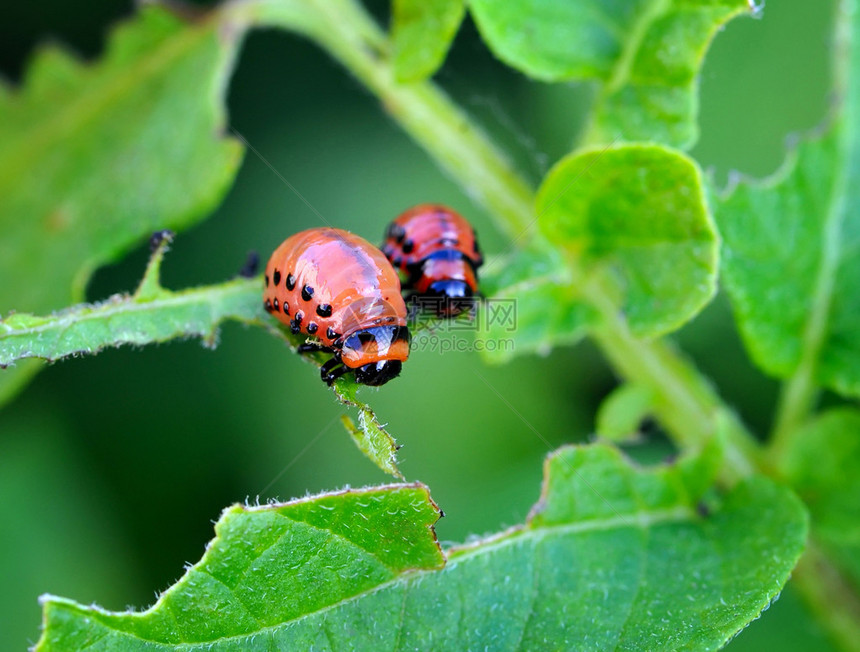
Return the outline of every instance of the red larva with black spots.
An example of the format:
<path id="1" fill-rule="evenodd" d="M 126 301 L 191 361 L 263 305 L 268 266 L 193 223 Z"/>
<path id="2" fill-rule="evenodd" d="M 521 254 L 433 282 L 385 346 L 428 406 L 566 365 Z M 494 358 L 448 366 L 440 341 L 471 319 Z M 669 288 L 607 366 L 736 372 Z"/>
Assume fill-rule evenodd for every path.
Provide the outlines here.
<path id="1" fill-rule="evenodd" d="M 472 304 L 470 299 L 478 294 L 478 282 L 477 271 L 483 261 L 474 230 L 467 220 L 450 208 L 437 204 L 420 204 L 405 211 L 389 225 L 382 251 L 395 267 L 400 269 L 406 277 L 402 287 L 418 297 L 433 299 L 440 316 L 454 317 Z"/>
<path id="2" fill-rule="evenodd" d="M 407 324 L 407 313 L 397 273 L 382 253 L 367 241 L 349 232 L 333 228 L 314 228 L 295 234 L 283 242 L 270 257 L 265 273 L 264 308 L 297 333 L 303 333 L 317 338 L 319 342 L 305 343 L 299 348 L 300 352 L 324 351 L 334 356 L 321 367 L 321 378 L 328 384 L 348 372 L 354 372 L 356 381 L 365 385 L 379 386 L 398 376 L 409 354 L 410 336 Z"/>

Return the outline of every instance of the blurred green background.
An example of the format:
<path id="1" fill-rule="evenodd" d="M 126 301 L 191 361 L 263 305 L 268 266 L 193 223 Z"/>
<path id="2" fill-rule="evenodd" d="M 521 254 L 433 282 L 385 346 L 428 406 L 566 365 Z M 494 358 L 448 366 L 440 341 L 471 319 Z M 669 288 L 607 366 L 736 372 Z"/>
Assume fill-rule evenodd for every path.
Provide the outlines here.
<path id="1" fill-rule="evenodd" d="M 356 451 L 337 419 L 343 410 L 319 382 L 317 372 L 265 333 L 232 325 L 225 328 L 214 353 L 193 340 L 143 349 L 110 350 L 95 358 L 70 360 L 45 370 L 0 416 L 0 649 L 21 649 L 38 638 L 38 594 L 50 592 L 115 609 L 147 606 L 201 555 L 220 510 L 233 502 L 291 498 L 310 492 L 389 481 Z M 375 409 L 403 445 L 401 467 L 408 479 L 426 482 L 447 515 L 436 528 L 442 542 L 456 542 L 521 522 L 538 496 L 542 459 L 549 449 L 532 431 L 532 426 L 553 446 L 588 439 L 597 406 L 616 380 L 590 344 L 492 369 L 470 353 L 413 355 L 400 378 L 371 397 Z M 373 97 L 313 45 L 282 32 L 258 32 L 248 38 L 229 91 L 230 123 L 331 222 L 378 241 L 387 222 L 408 205 L 423 201 L 448 202 L 474 220 L 486 252 L 502 251 L 506 243 L 485 215 L 384 114 Z M 732 169 L 760 177 L 774 171 L 782 162 L 787 137 L 819 125 L 828 111 L 829 35 L 833 3 L 784 0 L 768 5 L 762 19 L 737 19 L 715 40 L 701 79 L 701 139 L 693 154 L 722 183 Z M 536 84 L 494 62 L 467 21 L 437 81 L 509 149 L 526 174 L 535 181 L 572 145 L 590 98 L 587 86 Z M 179 236 L 163 268 L 165 285 L 176 288 L 222 280 L 237 273 L 248 250 L 258 250 L 264 258 L 287 234 L 319 224 L 317 216 L 250 151 L 224 204 L 202 226 Z M 98 56 L 107 28 L 133 10 L 131 1 L 101 0 L 81 4 L 47 0 L 4 7 L 0 28 L 0 74 L 17 84 L 33 48 L 46 40 L 62 41 L 86 58 Z M 737 340 L 725 300 L 720 298 L 676 337 L 739 412 L 760 433 L 767 430 L 777 387 L 751 367 Z M 830 649 L 789 588 L 777 603 L 730 646 L 733 651 L 773 648 L 792 650 Z M 93 300 L 135 287 L 147 258 L 143 247 L 120 264 L 98 271 L 87 294 Z M 657 432 L 637 456 L 658 458 L 670 450 Z M 522 421 L 476 376 L 476 370 L 524 416 Z M 377 0 L 370 6 L 384 22 L 388 6 Z"/>

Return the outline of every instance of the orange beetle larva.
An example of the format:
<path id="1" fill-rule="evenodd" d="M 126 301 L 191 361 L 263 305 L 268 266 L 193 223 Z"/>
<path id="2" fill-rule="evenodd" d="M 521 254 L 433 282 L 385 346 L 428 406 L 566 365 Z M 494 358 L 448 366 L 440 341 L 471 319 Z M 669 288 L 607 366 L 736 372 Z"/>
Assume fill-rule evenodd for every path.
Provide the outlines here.
<path id="1" fill-rule="evenodd" d="M 436 310 L 441 316 L 452 317 L 471 307 L 471 299 L 478 294 L 477 270 L 483 262 L 474 230 L 467 220 L 450 208 L 436 204 L 420 204 L 405 211 L 389 225 L 382 251 L 391 262 L 405 274 L 404 288 L 417 297 L 436 300 Z"/>
<path id="2" fill-rule="evenodd" d="M 405 302 L 402 297 L 399 277 L 387 259 L 378 249 L 362 238 L 343 230 L 325 227 L 306 230 L 287 238 L 270 257 L 265 272 L 264 308 L 297 333 L 304 333 L 318 339 L 318 343 L 307 343 L 298 348 L 302 352 L 321 351 L 333 353 L 333 357 L 321 367 L 321 377 L 329 385 L 343 374 L 354 371 L 356 381 L 365 385 L 379 386 L 398 376 L 409 354 L 410 339 Z"/>

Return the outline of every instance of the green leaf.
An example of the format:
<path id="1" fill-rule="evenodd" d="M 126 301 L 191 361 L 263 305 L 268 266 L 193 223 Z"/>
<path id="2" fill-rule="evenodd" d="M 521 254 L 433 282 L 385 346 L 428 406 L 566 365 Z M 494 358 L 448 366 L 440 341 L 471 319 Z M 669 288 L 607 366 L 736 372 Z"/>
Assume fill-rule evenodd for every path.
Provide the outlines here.
<path id="1" fill-rule="evenodd" d="M 385 584 L 412 570 L 440 568 L 445 562 L 432 528 L 440 513 L 425 487 L 416 484 L 343 491 L 277 505 L 258 507 L 234 506 L 225 510 L 216 526 L 216 538 L 208 547 L 203 559 L 161 596 L 155 606 L 143 613 L 109 614 L 94 609 L 89 623 L 77 620 L 91 609 L 48 597 L 43 599 L 49 622 L 38 648 L 76 650 L 93 644 L 98 636 L 101 649 L 170 649 L 190 643 L 221 642 L 220 649 L 253 649 L 273 642 L 274 629 L 301 619 Z"/>
<path id="2" fill-rule="evenodd" d="M 74 649 L 168 650 L 369 649 L 542 649 L 717 650 L 764 609 L 783 586 L 802 549 L 806 531 L 805 510 L 789 490 L 756 476 L 726 495 L 714 497 L 707 516 L 695 510 L 702 484 L 697 460 L 654 470 L 632 468 L 614 448 L 565 448 L 548 459 L 543 493 L 526 524 L 491 538 L 451 550 L 447 567 L 436 572 L 442 561 L 428 528 L 437 515 L 423 487 L 402 485 L 319 497 L 285 505 L 228 509 L 216 527 L 217 536 L 202 559 L 148 611 L 113 613 L 54 597 L 44 597 L 45 627 L 37 650 Z"/>
<path id="3" fill-rule="evenodd" d="M 531 353 L 548 354 L 554 346 L 574 344 L 583 337 L 594 317 L 591 308 L 579 299 L 578 289 L 570 277 L 569 271 L 560 256 L 541 254 L 524 251 L 504 260 L 491 260 L 487 267 L 497 273 L 482 276 L 482 288 L 488 298 L 480 307 L 478 316 L 479 322 L 478 340 L 482 357 L 489 363 L 504 363 L 518 355 Z"/>
<path id="4" fill-rule="evenodd" d="M 172 236 L 163 238 L 151 259 L 139 288 L 133 295 L 116 295 L 98 304 L 81 304 L 46 317 L 15 313 L 0 321 L 0 369 L 26 358 L 38 358 L 53 362 L 69 356 L 98 353 L 105 348 L 130 344 L 139 345 L 164 342 L 174 338 L 194 336 L 202 337 L 207 345 L 214 347 L 217 340 L 218 328 L 225 319 L 251 323 L 262 323 L 266 319 L 261 302 L 262 278 L 240 278 L 220 284 L 174 292 L 161 287 L 159 281 L 160 264 Z"/>
<path id="5" fill-rule="evenodd" d="M 846 124 L 833 129 L 825 138 L 801 143 L 778 174 L 763 182 L 742 181 L 717 204 L 716 216 L 723 238 L 723 277 L 745 345 L 756 364 L 770 374 L 784 378 L 805 370 L 820 384 L 849 395 L 860 396 L 860 295 L 856 292 L 860 269 L 860 153 L 854 127 Z"/>
<path id="6" fill-rule="evenodd" d="M 860 591 L 860 492 L 860 411 L 841 407 L 822 414 L 799 431 L 784 461 L 784 471 L 810 510 L 813 537 L 827 552 L 829 557 L 846 572 L 853 582 L 856 590 Z"/>
<path id="7" fill-rule="evenodd" d="M 749 0 L 618 0 L 608 3 L 601 0 L 522 0 L 515 2 L 500 2 L 493 0 L 471 0 L 470 7 L 482 36 L 494 54 L 508 64 L 535 78 L 549 81 L 568 80 L 598 80 L 601 86 L 588 139 L 590 143 L 609 143 L 618 140 L 651 140 L 683 147 L 690 147 L 698 136 L 695 122 L 697 110 L 696 81 L 704 54 L 715 33 L 731 18 L 750 9 Z"/>
<path id="8" fill-rule="evenodd" d="M 755 362 L 768 373 L 780 377 L 793 376 L 795 387 L 825 386 L 846 395 L 860 396 L 860 296 L 857 292 L 857 280 L 860 276 L 860 70 L 860 15 L 855 2 L 841 2 L 834 44 L 834 94 L 843 100 L 828 131 L 822 137 L 801 142 L 780 171 L 764 182 L 741 181 L 718 203 L 716 215 L 724 240 L 724 279 L 745 344 Z"/>
<path id="9" fill-rule="evenodd" d="M 420 0 L 393 0 L 392 33 L 393 65 L 395 76 L 399 82 L 408 82 L 419 81 L 430 76 L 441 66 L 465 14 L 464 0 L 436 0 L 432 2 L 424 2 Z"/>
<path id="10" fill-rule="evenodd" d="M 0 322 L 0 368 L 25 358 L 39 358 L 50 361 L 81 354 L 95 354 L 108 347 L 151 344 L 192 336 L 202 337 L 207 346 L 215 346 L 219 326 L 225 319 L 252 323 L 264 319 L 260 303 L 260 278 L 250 279 L 236 279 L 225 283 L 173 292 L 165 289 L 157 298 L 142 301 L 135 296 L 117 295 L 101 303 L 78 305 L 44 318 L 24 313 L 14 314 Z"/>
<path id="11" fill-rule="evenodd" d="M 623 442 L 636 439 L 641 423 L 650 413 L 654 405 L 655 398 L 653 391 L 649 386 L 633 383 L 624 383 L 611 392 L 607 398 L 602 402 L 597 415 L 595 433 L 600 437 L 617 442 Z"/>
<path id="12" fill-rule="evenodd" d="M 601 267 L 608 266 L 622 297 L 623 309 L 633 332 L 640 336 L 658 336 L 678 328 L 700 311 L 715 293 L 718 245 L 703 191 L 700 173 L 695 163 L 681 153 L 655 145 L 621 145 L 578 152 L 563 159 L 551 170 L 539 190 L 536 209 L 541 228 L 549 240 L 564 250 L 574 266 L 583 268 L 585 274 L 601 274 Z"/>
<path id="13" fill-rule="evenodd" d="M 360 386 L 343 378 L 335 382 L 333 388 L 338 399 L 346 405 L 358 408 L 358 426 L 346 415 L 341 417 L 342 423 L 361 452 L 379 468 L 390 475 L 403 479 L 403 475 L 397 467 L 396 451 L 400 448 L 394 438 L 380 423 L 374 412 L 368 405 L 357 398 L 357 392 Z"/>
<path id="14" fill-rule="evenodd" d="M 148 6 L 112 34 L 103 58 L 88 66 L 55 48 L 42 48 L 29 67 L 22 89 L 0 97 L 0 278 L 16 280 L 0 285 L 0 309 L 44 313 L 80 300 L 92 270 L 120 256 L 157 229 L 182 230 L 204 218 L 218 203 L 233 180 L 243 151 L 237 142 L 220 136 L 225 127 L 223 92 L 243 30 L 220 23 L 216 12 L 189 25 L 162 7 Z M 15 383 L 14 375 L 3 375 L 2 385 Z"/>

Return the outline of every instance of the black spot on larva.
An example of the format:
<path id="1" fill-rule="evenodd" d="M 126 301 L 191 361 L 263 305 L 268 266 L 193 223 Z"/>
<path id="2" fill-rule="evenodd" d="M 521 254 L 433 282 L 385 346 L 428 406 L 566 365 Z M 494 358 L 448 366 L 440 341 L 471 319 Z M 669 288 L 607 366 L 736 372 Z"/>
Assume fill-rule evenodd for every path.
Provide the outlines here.
<path id="1" fill-rule="evenodd" d="M 287 301 L 284 301 L 283 304 L 283 313 L 289 315 L 289 305 Z"/>
<path id="2" fill-rule="evenodd" d="M 319 304 L 316 309 L 316 313 L 321 317 L 330 317 L 332 313 L 332 306 L 329 304 Z"/>
<path id="3" fill-rule="evenodd" d="M 399 267 L 402 265 L 403 261 L 401 257 L 395 257 L 391 262 L 394 267 Z"/>
<path id="4" fill-rule="evenodd" d="M 405 232 L 404 228 L 400 225 L 396 223 L 392 223 L 389 228 L 388 233 L 388 237 L 394 239 L 398 242 L 401 242 L 405 236 Z"/>
<path id="5" fill-rule="evenodd" d="M 304 317 L 304 312 L 300 310 L 295 313 L 295 320 L 297 323 L 301 323 Z"/>
<path id="6" fill-rule="evenodd" d="M 287 289 L 291 291 L 295 288 L 296 280 L 295 276 L 291 273 L 288 273 L 286 280 L 286 285 Z"/>
<path id="7" fill-rule="evenodd" d="M 402 249 L 404 254 L 411 254 L 414 249 L 414 242 L 410 239 L 408 239 L 403 241 L 402 245 Z"/>
<path id="8" fill-rule="evenodd" d="M 295 319 L 293 319 L 290 323 L 290 328 L 292 333 L 297 335 L 300 331 L 300 327 L 299 322 Z"/>
<path id="9" fill-rule="evenodd" d="M 270 300 L 271 299 L 265 299 L 264 304 L 264 309 L 269 312 L 273 311 L 272 310 L 272 304 Z"/>
<path id="10" fill-rule="evenodd" d="M 305 301 L 310 301 L 314 293 L 314 288 L 306 284 L 302 289 L 301 293 L 302 297 Z"/>
<path id="11" fill-rule="evenodd" d="M 281 274 L 279 270 L 274 270 L 273 277 L 273 281 L 275 286 L 279 285 L 280 283 L 281 278 Z"/>
<path id="12" fill-rule="evenodd" d="M 339 336 L 339 335 L 332 327 L 328 327 L 327 331 L 326 332 L 326 337 L 331 340 L 336 340 Z"/>
<path id="13" fill-rule="evenodd" d="M 269 285 L 269 276 L 267 275 L 265 275 L 265 287 L 268 287 Z"/>
<path id="14" fill-rule="evenodd" d="M 273 307 L 274 311 L 279 311 L 280 309 L 280 307 L 279 302 L 277 298 L 274 298 L 273 303 Z"/>
<path id="15" fill-rule="evenodd" d="M 309 334 L 314 334 L 317 332 L 318 328 L 318 324 L 314 322 L 309 322 L 306 329 Z"/>

